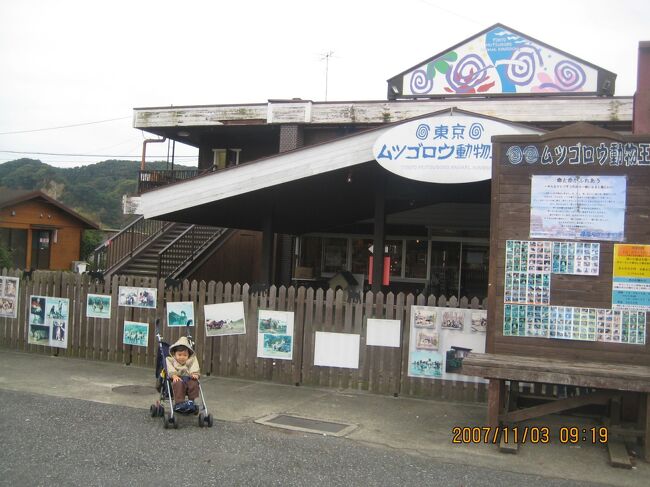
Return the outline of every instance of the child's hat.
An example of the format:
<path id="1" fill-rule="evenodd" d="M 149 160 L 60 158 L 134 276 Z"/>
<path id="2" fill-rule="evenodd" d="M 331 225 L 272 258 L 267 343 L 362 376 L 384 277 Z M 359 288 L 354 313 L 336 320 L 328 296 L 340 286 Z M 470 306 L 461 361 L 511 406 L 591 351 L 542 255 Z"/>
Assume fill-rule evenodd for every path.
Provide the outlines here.
<path id="1" fill-rule="evenodd" d="M 169 349 L 171 355 L 175 354 L 175 349 L 182 346 L 188 349 L 189 354 L 190 356 L 194 354 L 194 352 L 192 344 L 188 338 L 184 336 L 178 339 Z"/>

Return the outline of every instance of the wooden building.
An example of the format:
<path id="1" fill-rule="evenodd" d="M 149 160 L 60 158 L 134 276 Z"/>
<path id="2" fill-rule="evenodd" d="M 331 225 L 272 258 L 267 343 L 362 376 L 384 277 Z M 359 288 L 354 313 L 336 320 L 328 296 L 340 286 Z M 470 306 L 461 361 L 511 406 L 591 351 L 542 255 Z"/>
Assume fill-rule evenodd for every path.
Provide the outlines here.
<path id="1" fill-rule="evenodd" d="M 69 270 L 74 262 L 80 259 L 81 238 L 85 229 L 98 229 L 97 225 L 77 213 L 71 209 L 40 191 L 16 190 L 3 189 L 0 193 L 0 243 L 11 252 L 14 269 Z"/>
<path id="2" fill-rule="evenodd" d="M 424 124 L 432 130 L 429 142 L 443 135 L 434 132 L 438 117 L 466 116 L 480 126 L 493 122 L 503 124 L 493 135 L 544 133 L 581 120 L 622 134 L 631 132 L 633 97 L 613 97 L 616 75 L 507 27 L 497 24 L 389 79 L 387 101 L 317 102 L 299 99 L 274 100 L 255 104 L 135 108 L 134 128 L 199 148 L 198 177 L 181 182 L 177 176 L 157 179 L 177 182 L 167 187 L 151 186 L 152 176 L 145 170 L 141 181 L 143 209 L 146 218 L 223 226 L 259 232 L 260 282 L 286 284 L 297 281 L 305 270 L 318 285 L 342 270 L 365 275 L 365 283 L 373 272 L 373 289 L 486 297 L 488 283 L 490 187 L 489 172 L 478 178 L 470 170 L 455 180 L 435 179 L 448 169 L 431 168 L 434 175 L 410 177 L 383 164 L 373 146 L 386 133 Z M 389 268 L 389 285 L 382 287 L 384 262 Z M 375 258 L 372 271 L 368 266 L 371 248 L 383 258 Z M 518 71 L 523 65 L 531 65 L 530 72 Z"/>

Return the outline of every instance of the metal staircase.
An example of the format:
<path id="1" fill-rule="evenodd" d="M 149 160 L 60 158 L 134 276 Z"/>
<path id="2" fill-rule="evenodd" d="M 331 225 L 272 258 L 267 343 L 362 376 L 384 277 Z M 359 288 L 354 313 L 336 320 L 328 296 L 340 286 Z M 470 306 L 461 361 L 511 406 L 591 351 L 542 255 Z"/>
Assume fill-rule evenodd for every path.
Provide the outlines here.
<path id="1" fill-rule="evenodd" d="M 99 272 L 106 276 L 115 274 L 176 279 L 182 277 L 183 272 L 196 267 L 196 262 L 205 260 L 218 246 L 218 241 L 228 235 L 227 229 L 215 227 L 202 226 L 180 223 L 168 223 L 146 220 L 142 217 L 139 217 L 93 251 L 91 266 L 95 272 Z"/>

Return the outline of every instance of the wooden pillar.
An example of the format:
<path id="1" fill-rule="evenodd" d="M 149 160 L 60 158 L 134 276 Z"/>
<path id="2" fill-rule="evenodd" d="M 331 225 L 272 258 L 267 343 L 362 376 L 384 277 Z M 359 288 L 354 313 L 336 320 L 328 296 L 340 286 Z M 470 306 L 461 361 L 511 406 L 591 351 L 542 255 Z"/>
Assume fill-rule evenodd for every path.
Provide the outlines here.
<path id="1" fill-rule="evenodd" d="M 645 414 L 644 423 L 645 423 L 644 428 L 645 432 L 644 439 L 645 461 L 650 463 L 650 393 L 645 393 L 645 403 L 642 407 Z"/>
<path id="2" fill-rule="evenodd" d="M 260 281 L 268 286 L 272 285 L 273 251 L 274 246 L 273 219 L 271 213 L 265 216 L 262 239 L 262 253 L 261 264 Z"/>
<path id="3" fill-rule="evenodd" d="M 295 267 L 294 261 L 293 248 L 293 239 L 291 235 L 285 234 L 278 234 L 277 239 L 277 248 L 278 246 L 276 269 L 276 284 L 288 286 L 291 284 L 292 272 Z M 303 126 L 298 124 L 283 124 L 280 126 L 279 149 L 280 153 L 296 149 L 304 145 L 304 135 Z"/>
<path id="4" fill-rule="evenodd" d="M 32 237 L 33 237 L 32 233 L 33 231 L 30 226 L 27 230 L 27 236 L 25 266 L 25 270 L 31 269 L 32 263 L 32 247 L 33 241 Z"/>
<path id="5" fill-rule="evenodd" d="M 500 379 L 489 379 L 488 390 L 487 426 L 494 428 L 499 425 L 499 415 L 502 411 L 505 388 L 505 382 Z"/>
<path id="6" fill-rule="evenodd" d="M 376 179 L 375 188 L 374 234 L 373 249 L 372 290 L 373 294 L 381 291 L 384 268 L 385 225 L 385 174 L 382 168 L 381 171 Z"/>

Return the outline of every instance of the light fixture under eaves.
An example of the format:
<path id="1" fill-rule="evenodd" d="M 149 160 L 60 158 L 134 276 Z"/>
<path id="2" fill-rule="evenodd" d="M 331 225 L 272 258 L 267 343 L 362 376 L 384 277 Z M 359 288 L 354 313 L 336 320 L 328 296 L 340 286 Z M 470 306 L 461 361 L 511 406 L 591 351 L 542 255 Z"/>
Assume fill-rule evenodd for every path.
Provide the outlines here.
<path id="1" fill-rule="evenodd" d="M 190 132 L 185 130 L 180 130 L 182 131 L 177 132 L 177 135 L 181 137 L 188 137 L 190 136 Z"/>

